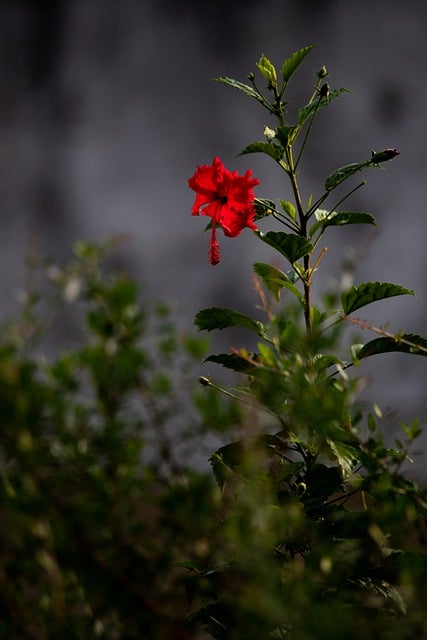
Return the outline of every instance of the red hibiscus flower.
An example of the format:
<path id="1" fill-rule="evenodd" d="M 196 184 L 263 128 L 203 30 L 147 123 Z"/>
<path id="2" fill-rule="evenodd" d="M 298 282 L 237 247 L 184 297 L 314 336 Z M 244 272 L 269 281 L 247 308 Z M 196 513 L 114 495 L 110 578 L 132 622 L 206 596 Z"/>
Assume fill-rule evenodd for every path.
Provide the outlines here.
<path id="1" fill-rule="evenodd" d="M 260 184 L 258 180 L 252 177 L 252 173 L 249 169 L 242 177 L 236 172 L 229 172 L 219 158 L 215 157 L 211 165 L 198 166 L 196 172 L 188 181 L 189 187 L 196 192 L 196 198 L 192 210 L 192 215 L 205 215 L 212 218 L 212 232 L 209 249 L 209 258 L 212 265 L 216 265 L 220 260 L 220 251 L 219 244 L 216 238 L 216 225 L 219 224 L 222 228 L 225 235 L 229 237 L 237 237 L 246 226 L 256 232 L 257 228 L 254 222 L 255 215 L 253 187 Z"/>

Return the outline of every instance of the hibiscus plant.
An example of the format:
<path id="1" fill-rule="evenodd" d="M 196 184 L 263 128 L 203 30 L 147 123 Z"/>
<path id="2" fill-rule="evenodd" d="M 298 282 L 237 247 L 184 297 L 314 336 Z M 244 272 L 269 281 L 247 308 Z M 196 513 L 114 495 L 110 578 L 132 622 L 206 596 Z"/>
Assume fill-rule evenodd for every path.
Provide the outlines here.
<path id="1" fill-rule="evenodd" d="M 209 637 L 227 640 L 342 638 L 427 638 L 425 605 L 427 577 L 426 534 L 427 498 L 420 486 L 409 478 L 405 470 L 413 443 L 422 431 L 418 420 L 401 425 L 402 435 L 393 443 L 387 433 L 387 423 L 379 406 L 365 407 L 358 398 L 364 384 L 363 365 L 366 359 L 392 351 L 427 356 L 427 339 L 403 331 L 395 334 L 363 322 L 353 314 L 369 304 L 394 296 L 413 295 L 413 291 L 399 284 L 371 281 L 325 292 L 319 303 L 313 303 L 312 286 L 321 269 L 326 247 L 323 242 L 331 227 L 377 224 L 372 213 L 342 207 L 364 183 L 357 175 L 395 158 L 400 152 L 393 148 L 367 153 L 366 159 L 346 164 L 324 177 L 322 192 L 304 198 L 300 177 L 305 155 L 310 153 L 310 133 L 326 107 L 349 90 L 329 87 L 326 67 L 317 72 L 307 101 L 291 119 L 287 111 L 288 90 L 292 76 L 313 48 L 309 45 L 288 57 L 278 70 L 264 54 L 257 63 L 258 74 L 249 73 L 247 84 L 224 76 L 216 78 L 264 107 L 270 119 L 263 138 L 248 145 L 240 155 L 263 153 L 281 169 L 291 195 L 276 201 L 255 196 L 253 189 L 261 184 L 248 169 L 243 175 L 227 169 L 217 156 L 210 165 L 199 165 L 188 186 L 197 193 L 191 214 L 209 217 L 209 259 L 212 265 L 220 263 L 218 228 L 233 239 L 248 227 L 266 246 L 267 262 L 254 263 L 254 280 L 263 316 L 253 318 L 234 309 L 216 307 L 200 310 L 194 321 L 199 330 L 209 331 L 238 326 L 254 335 L 250 348 L 234 347 L 229 352 L 211 355 L 205 360 L 234 371 L 238 379 L 232 388 L 225 388 L 206 375 L 199 379 L 203 386 L 237 399 L 246 409 L 244 418 L 229 442 L 214 452 L 210 460 L 219 489 L 215 546 L 207 545 L 205 555 L 185 559 L 179 564 L 186 572 L 192 610 L 188 618 L 189 630 L 205 629 Z M 364 337 L 367 330 L 376 332 L 374 339 L 344 341 L 349 322 L 356 324 Z"/>

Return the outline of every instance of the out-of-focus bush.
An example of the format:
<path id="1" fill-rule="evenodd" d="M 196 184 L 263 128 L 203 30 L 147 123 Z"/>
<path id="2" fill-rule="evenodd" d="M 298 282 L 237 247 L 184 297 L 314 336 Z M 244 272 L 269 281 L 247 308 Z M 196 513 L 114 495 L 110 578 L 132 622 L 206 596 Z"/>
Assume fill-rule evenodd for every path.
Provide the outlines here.
<path id="1" fill-rule="evenodd" d="M 184 622 L 189 607 L 181 569 L 175 567 L 176 562 L 192 555 L 205 561 L 215 540 L 214 503 L 217 497 L 210 474 L 195 471 L 194 456 L 205 431 L 192 402 L 198 365 L 206 349 L 206 341 L 180 331 L 165 304 L 147 310 L 135 283 L 124 274 L 107 266 L 113 242 L 100 246 L 78 243 L 73 259 L 63 267 L 49 263 L 30 267 L 29 287 L 22 294 L 22 313 L 2 327 L 0 341 L 0 557 L 0 637 L 9 639 L 174 638 L 188 637 Z M 71 336 L 65 330 L 57 350 L 49 342 L 52 332 L 58 337 L 58 325 L 72 315 Z M 219 404 L 211 398 L 198 397 L 197 404 L 202 413 Z M 238 411 L 222 403 L 221 417 L 227 421 L 238 418 Z"/>

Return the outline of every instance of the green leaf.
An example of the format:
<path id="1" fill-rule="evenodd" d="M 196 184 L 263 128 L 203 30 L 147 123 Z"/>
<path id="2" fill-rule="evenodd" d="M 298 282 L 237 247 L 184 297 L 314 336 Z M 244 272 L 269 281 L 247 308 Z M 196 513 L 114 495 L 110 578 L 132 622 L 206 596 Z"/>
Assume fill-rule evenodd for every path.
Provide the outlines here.
<path id="1" fill-rule="evenodd" d="M 414 291 L 399 285 L 383 282 L 367 282 L 357 286 L 353 286 L 341 294 L 341 301 L 344 315 L 348 315 L 354 311 L 373 302 L 392 297 L 402 295 L 414 295 Z"/>
<path id="2" fill-rule="evenodd" d="M 277 73 L 275 68 L 271 61 L 263 54 L 260 59 L 256 64 L 257 67 L 261 73 L 267 81 L 270 87 L 277 87 Z"/>
<path id="3" fill-rule="evenodd" d="M 259 351 L 259 355 L 260 361 L 264 365 L 273 367 L 276 366 L 276 359 L 273 351 L 265 344 L 260 341 L 257 345 Z"/>
<path id="4" fill-rule="evenodd" d="M 292 476 L 296 476 L 299 472 L 304 470 L 305 466 L 304 462 L 299 461 L 297 462 L 291 462 L 283 463 L 280 468 L 279 477 L 280 480 L 286 480 Z"/>
<path id="5" fill-rule="evenodd" d="M 376 431 L 378 425 L 377 424 L 377 420 L 373 414 L 371 413 L 369 413 L 367 417 L 367 425 L 370 432 L 373 433 Z"/>
<path id="6" fill-rule="evenodd" d="M 224 605 L 220 602 L 212 602 L 206 604 L 191 612 L 186 619 L 186 623 L 191 629 L 202 626 L 206 628 L 207 631 L 212 638 L 225 638 L 224 632 L 225 626 L 221 621 L 224 615 Z"/>
<path id="7" fill-rule="evenodd" d="M 292 126 L 278 126 L 277 129 L 276 136 L 279 141 L 283 147 L 287 147 L 288 143 L 292 140 L 292 134 L 299 128 L 294 125 Z"/>
<path id="8" fill-rule="evenodd" d="M 373 215 L 367 212 L 351 211 L 346 211 L 340 212 L 317 209 L 314 214 L 317 220 L 312 226 L 310 230 L 310 237 L 312 237 L 318 228 L 325 228 L 329 226 L 343 226 L 351 224 L 370 224 L 376 226 L 376 221 Z"/>
<path id="9" fill-rule="evenodd" d="M 217 484 L 221 487 L 236 474 L 251 477 L 253 474 L 253 465 L 258 462 L 261 463 L 270 458 L 283 448 L 283 442 L 279 437 L 269 434 L 261 434 L 227 444 L 218 449 L 211 457 L 210 460 Z"/>
<path id="10" fill-rule="evenodd" d="M 328 439 L 327 442 L 333 454 L 341 469 L 344 478 L 348 478 L 351 474 L 354 468 L 355 463 L 359 460 L 360 452 L 356 447 L 339 441 Z"/>
<path id="11" fill-rule="evenodd" d="M 359 353 L 363 347 L 363 344 L 357 343 L 350 345 L 351 354 L 352 354 L 353 361 L 357 361 L 359 356 Z"/>
<path id="12" fill-rule="evenodd" d="M 370 356 L 392 352 L 399 352 L 418 355 L 427 356 L 427 339 L 421 336 L 413 334 L 404 334 L 394 337 L 380 337 L 373 340 L 364 345 L 358 352 L 357 357 L 359 360 Z"/>
<path id="13" fill-rule="evenodd" d="M 399 428 L 401 428 L 406 437 L 412 440 L 419 437 L 423 432 L 423 428 L 420 424 L 420 418 L 416 417 L 412 419 L 411 424 L 401 423 Z"/>
<path id="14" fill-rule="evenodd" d="M 345 88 L 339 88 L 341 89 L 336 89 L 329 92 L 328 95 L 317 98 L 316 97 L 313 101 L 302 107 L 298 111 L 298 123 L 300 126 L 310 117 L 318 110 L 326 106 L 335 99 L 339 97 L 345 93 L 350 93 L 350 90 Z"/>
<path id="15" fill-rule="evenodd" d="M 287 258 L 291 264 L 294 264 L 297 260 L 306 255 L 311 253 L 313 247 L 309 241 L 302 237 L 292 233 L 276 232 L 270 231 L 265 234 L 258 231 L 259 238 L 274 248 Z"/>
<path id="16" fill-rule="evenodd" d="M 341 211 L 343 212 L 338 212 L 333 216 L 324 221 L 324 226 L 342 226 L 350 224 L 370 224 L 375 226 L 377 225 L 375 217 L 371 214 L 367 212 L 351 211 Z"/>
<path id="17" fill-rule="evenodd" d="M 313 326 L 314 327 L 318 327 L 327 319 L 328 315 L 326 312 L 323 312 L 316 308 L 317 307 L 312 306 L 311 309 L 311 315 Z"/>
<path id="18" fill-rule="evenodd" d="M 275 298 L 279 303 L 281 290 L 285 287 L 296 296 L 300 303 L 304 305 L 304 299 L 301 293 L 288 277 L 287 275 L 277 268 L 265 263 L 258 262 L 253 265 L 254 271 L 262 280 L 266 288 L 273 293 Z"/>
<path id="19" fill-rule="evenodd" d="M 281 206 L 284 211 L 289 217 L 295 221 L 297 216 L 297 214 L 295 206 L 290 202 L 283 200 L 279 200 L 279 202 Z"/>
<path id="20" fill-rule="evenodd" d="M 282 147 L 278 145 L 273 143 L 263 142 L 254 142 L 249 145 L 238 154 L 239 156 L 251 153 L 256 153 L 260 152 L 268 155 L 277 161 L 280 161 L 283 156 L 284 151 Z"/>
<path id="21" fill-rule="evenodd" d="M 340 168 L 331 173 L 327 178 L 324 185 L 326 191 L 330 191 L 340 184 L 345 180 L 363 169 L 375 165 L 371 165 L 367 160 L 363 162 L 355 163 L 351 163 Z"/>
<path id="22" fill-rule="evenodd" d="M 204 330 L 211 331 L 215 329 L 221 330 L 225 328 L 236 326 L 241 326 L 253 331 L 263 338 L 264 334 L 264 327 L 261 323 L 241 313 L 231 309 L 216 307 L 200 310 L 195 317 L 195 323 L 199 330 Z"/>
<path id="23" fill-rule="evenodd" d="M 349 583 L 353 584 L 361 589 L 372 593 L 378 599 L 379 597 L 387 601 L 387 607 L 393 611 L 398 612 L 405 615 L 407 611 L 407 607 L 402 595 L 394 585 L 382 579 L 367 577 L 353 577 L 348 579 Z M 383 605 L 384 609 L 385 611 L 385 605 Z"/>
<path id="24" fill-rule="evenodd" d="M 343 365 L 343 363 L 341 359 L 333 355 L 329 354 L 317 354 L 314 359 L 314 363 L 317 371 L 321 372 L 325 370 L 335 364 Z"/>
<path id="25" fill-rule="evenodd" d="M 249 375 L 253 375 L 257 370 L 257 366 L 251 363 L 248 359 L 236 354 L 214 354 L 207 357 L 203 362 L 213 362 L 231 370 Z M 255 354 L 251 354 L 250 357 L 255 358 Z"/>
<path id="26" fill-rule="evenodd" d="M 285 82 L 288 82 L 290 78 L 295 71 L 311 50 L 316 45 L 309 45 L 295 52 L 282 63 L 281 72 L 283 78 Z"/>
<path id="27" fill-rule="evenodd" d="M 254 98 L 257 100 L 262 102 L 263 100 L 262 96 L 254 89 L 250 86 L 246 84 L 231 78 L 225 76 L 221 76 L 213 79 L 216 81 L 222 83 L 237 89 L 242 92 L 249 96 Z"/>
<path id="28" fill-rule="evenodd" d="M 325 500 L 338 491 L 342 490 L 342 479 L 340 469 L 334 466 L 329 466 L 319 463 L 315 463 L 306 473 L 305 478 L 307 486 L 307 490 L 303 500 L 311 506 L 320 506 Z"/>
<path id="29" fill-rule="evenodd" d="M 255 220 L 259 220 L 263 218 L 268 215 L 271 215 L 276 209 L 274 201 L 268 200 L 266 199 L 256 198 L 254 202 L 256 213 Z"/>

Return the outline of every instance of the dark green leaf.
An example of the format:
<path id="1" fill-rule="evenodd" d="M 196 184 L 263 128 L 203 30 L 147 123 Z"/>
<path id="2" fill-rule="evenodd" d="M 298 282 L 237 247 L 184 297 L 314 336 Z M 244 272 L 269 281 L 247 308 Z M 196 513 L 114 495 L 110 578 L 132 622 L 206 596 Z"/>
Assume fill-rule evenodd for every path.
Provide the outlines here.
<path id="1" fill-rule="evenodd" d="M 427 339 L 415 334 L 403 334 L 394 338 L 390 337 L 380 337 L 373 340 L 364 345 L 357 354 L 357 359 L 362 359 L 374 355 L 392 352 L 400 352 L 425 356 L 427 356 Z"/>
<path id="2" fill-rule="evenodd" d="M 391 606 L 401 614 L 405 614 L 407 611 L 407 607 L 401 594 L 395 586 L 384 580 L 375 579 L 370 577 L 353 577 L 348 581 L 352 584 L 375 595 L 383 598 L 387 601 L 389 608 Z"/>
<path id="3" fill-rule="evenodd" d="M 286 147 L 292 138 L 292 134 L 299 128 L 296 126 L 278 126 L 276 136 L 279 141 L 283 147 Z"/>
<path id="4" fill-rule="evenodd" d="M 275 210 L 275 204 L 273 201 L 265 199 L 256 198 L 254 204 L 256 213 L 255 220 L 259 220 L 263 218 L 268 215 L 271 215 Z"/>
<path id="5" fill-rule="evenodd" d="M 311 116 L 319 109 L 328 105 L 332 101 L 340 96 L 345 93 L 351 92 L 345 88 L 340 88 L 329 92 L 326 96 L 316 98 L 308 104 L 302 107 L 298 111 L 298 124 L 301 125 Z"/>
<path id="6" fill-rule="evenodd" d="M 260 152 L 268 155 L 277 161 L 280 161 L 283 156 L 283 151 L 282 147 L 273 143 L 261 142 L 254 142 L 241 151 L 239 155 L 243 155 L 251 153 L 256 153 Z"/>
<path id="7" fill-rule="evenodd" d="M 206 358 L 204 362 L 213 362 L 221 365 L 226 368 L 237 372 L 244 373 L 249 375 L 253 375 L 257 370 L 257 366 L 245 358 L 236 354 L 219 354 L 217 355 L 211 355 Z M 250 358 L 255 358 L 257 355 L 251 354 Z"/>
<path id="8" fill-rule="evenodd" d="M 316 223 L 314 223 L 310 230 L 310 235 L 311 237 L 318 228 L 325 228 L 329 226 L 343 226 L 351 224 L 370 224 L 376 226 L 376 221 L 373 215 L 366 212 L 351 211 L 335 212 L 333 211 L 324 217 L 319 219 Z"/>
<path id="9" fill-rule="evenodd" d="M 325 185 L 324 186 L 326 191 L 330 191 L 340 184 L 345 180 L 363 169 L 373 165 L 366 161 L 362 162 L 356 163 L 351 163 L 340 168 L 331 173 L 325 181 Z"/>
<path id="10" fill-rule="evenodd" d="M 281 480 L 285 480 L 293 476 L 296 476 L 299 472 L 304 470 L 305 466 L 304 462 L 299 461 L 297 462 L 291 462 L 283 463 L 280 468 L 279 479 Z"/>
<path id="11" fill-rule="evenodd" d="M 411 572 L 414 577 L 416 575 L 423 576 L 427 575 L 427 554 L 418 551 L 410 551 L 394 550 L 392 553 L 388 554 L 385 563 L 386 567 L 395 574 L 403 572 L 409 575 Z"/>
<path id="12" fill-rule="evenodd" d="M 322 503 L 330 496 L 342 488 L 342 479 L 340 470 L 337 466 L 330 467 L 319 463 L 313 465 L 308 471 L 306 475 L 307 493 L 303 496 L 305 501 L 311 506 Z"/>
<path id="13" fill-rule="evenodd" d="M 214 80 L 232 87 L 237 89 L 250 96 L 262 102 L 262 96 L 254 89 L 250 86 L 234 79 L 224 76 L 219 76 L 221 77 L 214 78 Z"/>
<path id="14" fill-rule="evenodd" d="M 253 471 L 253 464 L 256 462 L 262 463 L 266 460 L 282 450 L 283 446 L 283 442 L 279 437 L 269 434 L 262 434 L 226 444 L 219 449 L 211 456 L 210 460 L 216 481 L 221 488 L 228 479 L 232 478 L 235 473 L 246 475 L 245 471 L 252 475 Z"/>
<path id="15" fill-rule="evenodd" d="M 295 71 L 311 50 L 316 45 L 309 45 L 295 52 L 283 62 L 281 69 L 281 73 L 283 78 L 285 82 L 288 82 L 290 78 Z"/>
<path id="16" fill-rule="evenodd" d="M 258 234 L 262 240 L 274 248 L 287 258 L 292 265 L 299 259 L 305 255 L 310 254 L 313 249 L 313 247 L 310 242 L 300 236 L 291 233 L 277 232 L 270 231 L 265 234 L 261 233 Z"/>
<path id="17" fill-rule="evenodd" d="M 390 283 L 380 282 L 368 282 L 357 286 L 353 286 L 342 294 L 341 299 L 344 314 L 347 315 L 358 309 L 371 303 L 377 301 L 391 297 L 402 295 L 414 295 L 414 292 L 402 286 Z"/>
<path id="18" fill-rule="evenodd" d="M 190 628 L 198 626 L 202 626 L 206 627 L 210 637 L 220 640 L 225 638 L 224 630 L 227 630 L 227 626 L 224 623 L 228 620 L 226 608 L 224 604 L 220 602 L 211 602 L 197 609 L 189 614 L 186 619 L 186 623 Z"/>
<path id="19" fill-rule="evenodd" d="M 350 224 L 370 224 L 374 226 L 377 225 L 375 217 L 371 214 L 367 212 L 351 211 L 343 211 L 337 213 L 337 215 L 326 221 L 325 226 L 342 226 Z"/>
<path id="20" fill-rule="evenodd" d="M 222 329 L 235 326 L 241 326 L 255 332 L 260 336 L 264 336 L 264 328 L 262 324 L 243 314 L 231 309 L 216 307 L 200 310 L 195 316 L 195 323 L 199 330 L 204 330 L 211 331 L 215 329 Z"/>
<path id="21" fill-rule="evenodd" d="M 293 293 L 302 304 L 304 304 L 304 300 L 301 293 L 284 272 L 272 266 L 264 263 L 256 262 L 253 266 L 255 272 L 262 280 L 267 289 L 272 292 L 276 300 L 279 301 L 282 288 L 286 288 Z"/>

